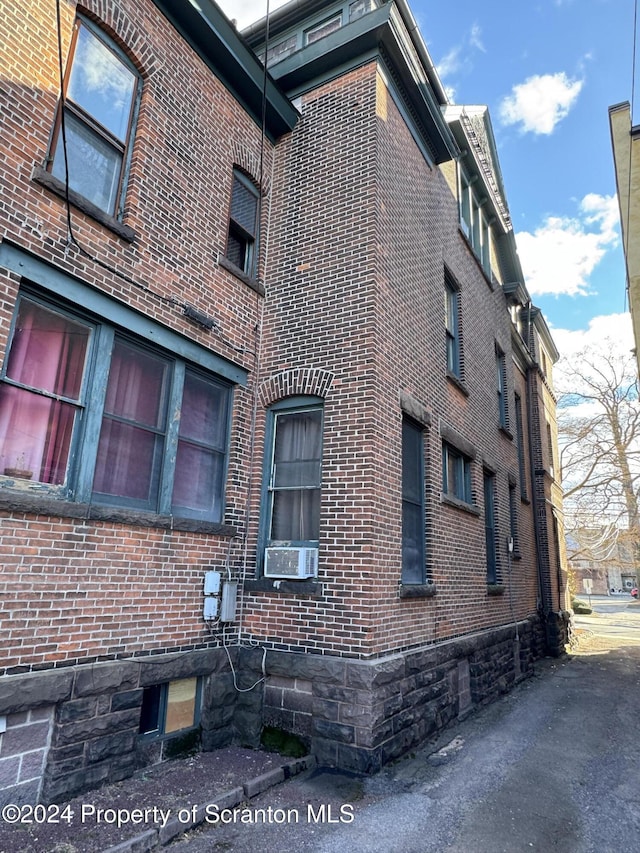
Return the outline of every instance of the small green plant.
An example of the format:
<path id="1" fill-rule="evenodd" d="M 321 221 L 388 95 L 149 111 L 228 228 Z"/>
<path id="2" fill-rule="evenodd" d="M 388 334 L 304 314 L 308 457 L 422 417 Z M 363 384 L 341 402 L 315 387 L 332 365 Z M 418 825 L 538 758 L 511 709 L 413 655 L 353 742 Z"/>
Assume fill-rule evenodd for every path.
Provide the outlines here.
<path id="1" fill-rule="evenodd" d="M 581 600 L 577 599 L 573 599 L 572 606 L 574 613 L 583 615 L 587 615 L 593 612 L 591 607 L 585 602 Z"/>
<path id="2" fill-rule="evenodd" d="M 277 752 L 282 755 L 295 758 L 302 757 L 308 754 L 308 748 L 301 738 L 295 735 L 273 727 L 264 727 L 261 736 L 261 743 L 263 747 L 269 751 Z"/>

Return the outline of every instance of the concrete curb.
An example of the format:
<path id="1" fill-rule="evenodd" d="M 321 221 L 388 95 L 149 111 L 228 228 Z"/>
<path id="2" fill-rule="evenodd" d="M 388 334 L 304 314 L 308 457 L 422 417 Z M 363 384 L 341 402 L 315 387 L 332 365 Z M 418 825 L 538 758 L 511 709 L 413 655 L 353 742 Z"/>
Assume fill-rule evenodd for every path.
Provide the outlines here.
<path id="1" fill-rule="evenodd" d="M 149 829 L 117 845 L 105 849 L 102 853 L 145 853 L 168 844 L 180 835 L 198 826 L 205 821 L 207 807 L 214 803 L 219 810 L 231 809 L 267 790 L 315 766 L 317 761 L 314 756 L 310 755 L 292 761 L 252 779 L 242 785 L 212 797 L 209 801 L 191 809 L 192 817 L 185 821 L 179 820 L 177 816 L 170 819 L 162 829 Z"/>

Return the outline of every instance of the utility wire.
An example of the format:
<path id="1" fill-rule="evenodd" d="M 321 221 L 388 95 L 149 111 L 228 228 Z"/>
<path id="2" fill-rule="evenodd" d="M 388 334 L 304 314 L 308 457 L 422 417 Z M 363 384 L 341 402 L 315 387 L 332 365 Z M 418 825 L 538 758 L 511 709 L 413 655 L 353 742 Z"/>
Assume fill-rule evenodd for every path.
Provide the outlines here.
<path id="1" fill-rule="evenodd" d="M 66 128 L 66 95 L 64 83 L 64 64 L 62 46 L 61 4 L 60 0 L 56 0 L 58 70 L 60 90 L 60 130 L 62 142 L 65 174 L 64 184 L 67 233 L 67 248 L 74 246 L 81 255 L 118 278 L 135 287 L 163 304 L 182 309 L 185 314 L 191 306 L 174 296 L 166 296 L 155 291 L 147 284 L 135 279 L 113 266 L 101 260 L 86 249 L 79 241 L 74 233 L 71 215 L 69 168 Z M 244 346 L 238 346 L 224 336 L 216 322 L 205 328 L 213 328 L 222 342 L 234 351 L 240 354 L 256 355 L 253 351 Z"/>

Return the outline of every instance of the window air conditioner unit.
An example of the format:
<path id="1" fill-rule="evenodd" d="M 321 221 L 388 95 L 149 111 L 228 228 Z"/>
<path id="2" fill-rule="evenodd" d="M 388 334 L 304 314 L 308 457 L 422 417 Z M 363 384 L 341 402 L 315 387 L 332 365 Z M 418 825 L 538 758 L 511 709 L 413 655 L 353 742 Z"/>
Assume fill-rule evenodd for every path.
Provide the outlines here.
<path id="1" fill-rule="evenodd" d="M 318 549 L 306 547 L 269 547 L 265 549 L 264 577 L 286 579 L 303 579 L 317 576 Z"/>

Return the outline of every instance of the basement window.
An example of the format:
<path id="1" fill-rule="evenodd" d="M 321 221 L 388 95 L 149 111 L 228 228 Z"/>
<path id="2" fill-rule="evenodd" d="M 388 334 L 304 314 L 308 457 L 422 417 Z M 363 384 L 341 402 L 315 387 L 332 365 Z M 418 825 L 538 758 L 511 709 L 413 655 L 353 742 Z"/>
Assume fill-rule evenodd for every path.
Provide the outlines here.
<path id="1" fill-rule="evenodd" d="M 144 689 L 139 729 L 139 734 L 148 738 L 159 737 L 193 728 L 199 724 L 200 717 L 202 678 L 188 678 L 150 686 Z"/>

